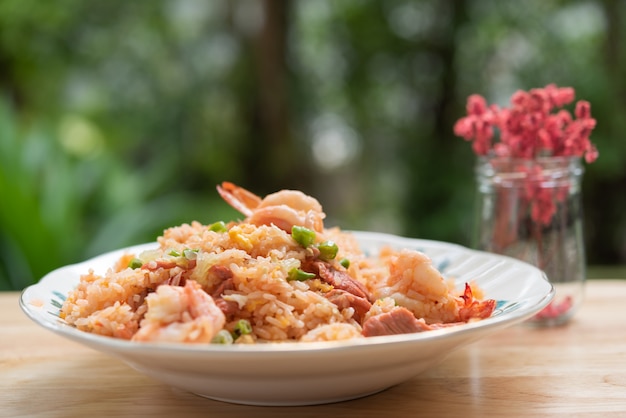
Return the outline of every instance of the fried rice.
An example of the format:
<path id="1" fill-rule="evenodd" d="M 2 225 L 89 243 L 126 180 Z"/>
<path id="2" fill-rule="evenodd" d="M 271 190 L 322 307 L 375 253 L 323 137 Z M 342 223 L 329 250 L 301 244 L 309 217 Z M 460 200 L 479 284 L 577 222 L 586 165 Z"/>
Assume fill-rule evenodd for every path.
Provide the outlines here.
<path id="1" fill-rule="evenodd" d="M 385 248 L 377 255 L 365 255 L 352 233 L 310 224 L 296 225 L 290 217 L 260 221 L 262 205 L 253 205 L 243 221 L 205 225 L 195 221 L 167 229 L 156 241 L 154 248 L 138 254 L 126 253 L 102 275 L 87 270 L 80 278 L 80 282 L 68 295 L 60 311 L 61 318 L 82 331 L 134 341 L 162 341 L 192 343 L 244 343 L 343 340 L 383 334 L 424 331 L 486 318 L 493 312 L 493 303 L 476 299 L 469 288 L 460 293 L 437 271 L 428 257 L 416 251 Z M 293 226 L 300 226 L 313 237 L 309 244 L 294 239 Z M 393 314 L 400 309 L 411 312 L 409 328 L 395 325 L 401 316 Z M 323 256 L 323 246 L 330 243 L 337 253 Z M 299 207 L 289 201 L 271 207 L 294 209 Z M 272 211 L 272 216 L 283 211 Z"/>

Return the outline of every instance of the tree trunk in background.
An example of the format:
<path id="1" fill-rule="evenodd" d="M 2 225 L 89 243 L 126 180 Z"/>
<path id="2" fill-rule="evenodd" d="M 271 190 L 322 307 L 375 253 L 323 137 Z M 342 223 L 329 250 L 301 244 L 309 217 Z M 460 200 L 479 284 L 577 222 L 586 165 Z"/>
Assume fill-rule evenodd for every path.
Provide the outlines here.
<path id="1" fill-rule="evenodd" d="M 279 149 L 289 147 L 289 134 L 286 93 L 286 84 L 287 77 L 286 62 L 287 2 L 279 2 L 268 0 L 262 0 L 264 20 L 259 36 L 255 40 L 255 54 L 258 89 L 258 101 L 260 121 L 261 126 L 267 136 L 267 144 L 274 153 Z"/>
<path id="2" fill-rule="evenodd" d="M 311 164 L 298 157 L 306 153 L 296 147 L 291 127 L 289 96 L 289 77 L 287 65 L 287 58 L 290 2 L 264 0 L 255 6 L 260 8 L 262 17 L 258 32 L 251 37 L 249 46 L 252 54 L 252 91 L 242 92 L 243 99 L 247 104 L 250 136 L 252 140 L 245 156 L 244 166 L 245 186 L 256 193 L 263 194 L 285 188 L 306 189 L 310 178 L 306 173 L 310 172 L 305 167 Z"/>
<path id="3" fill-rule="evenodd" d="M 452 130 L 455 120 L 457 93 L 457 71 L 463 71 L 454 65 L 458 46 L 458 31 L 468 19 L 466 0 L 457 0 L 450 2 L 442 2 L 437 4 L 440 14 L 447 16 L 448 28 L 433 40 L 424 44 L 422 48 L 431 52 L 441 63 L 441 73 L 437 81 L 440 86 L 429 100 L 425 107 L 433 122 L 432 131 L 423 133 L 427 139 L 421 141 L 420 146 L 410 145 L 407 152 L 410 157 L 411 180 L 408 184 L 409 194 L 406 200 L 407 226 L 407 235 L 423 238 L 437 238 L 443 240 L 453 240 L 463 226 L 461 220 L 443 220 L 444 213 L 449 213 L 444 208 L 453 206 L 456 196 L 452 196 L 443 183 L 440 187 L 433 187 L 442 181 L 460 184 L 467 181 L 472 169 L 466 165 L 458 164 L 455 160 L 458 138 L 454 136 Z M 424 188 L 429 188 L 428 199 L 424 197 Z M 436 175 L 442 170 L 447 171 L 445 176 Z M 422 173 L 432 173 L 432 176 L 424 177 Z M 424 223 L 422 219 L 430 219 L 430 223 Z M 442 167 L 441 161 L 446 161 L 446 165 Z"/>
<path id="4" fill-rule="evenodd" d="M 23 103 L 23 96 L 20 91 L 19 86 L 21 85 L 17 81 L 13 69 L 14 67 L 10 61 L 10 59 L 3 55 L 1 50 L 0 53 L 0 94 L 9 99 L 8 102 L 13 106 L 17 108 L 21 107 Z"/>
<path id="5" fill-rule="evenodd" d="M 621 175 L 604 176 L 593 182 L 594 186 L 586 189 L 583 198 L 587 203 L 583 205 L 587 210 L 585 214 L 586 224 L 586 243 L 588 250 L 588 260 L 590 264 L 608 264 L 618 259 L 623 263 L 626 258 L 626 225 L 623 221 L 623 209 L 626 205 L 626 175 L 622 169 Z M 604 0 L 599 3 L 603 9 L 606 22 L 606 33 L 604 49 L 604 68 L 609 79 L 610 92 L 605 98 L 611 105 L 606 107 L 616 114 L 623 115 L 626 111 L 626 51 L 623 44 L 626 40 L 625 15 L 626 9 L 622 0 Z M 598 123 L 609 123 L 608 131 L 610 136 L 614 141 L 623 143 L 626 126 L 622 118 L 616 118 L 598 114 L 599 119 Z M 607 196 L 611 196 L 611 205 L 597 204 L 606 201 Z M 586 176 L 592 175 L 593 166 L 590 166 Z M 607 246 L 607 237 L 611 237 L 613 242 Z M 599 149 L 601 159 L 603 157 L 603 149 Z M 606 158 L 610 158 L 609 154 L 604 154 Z M 608 153 L 612 152 L 609 148 Z"/>

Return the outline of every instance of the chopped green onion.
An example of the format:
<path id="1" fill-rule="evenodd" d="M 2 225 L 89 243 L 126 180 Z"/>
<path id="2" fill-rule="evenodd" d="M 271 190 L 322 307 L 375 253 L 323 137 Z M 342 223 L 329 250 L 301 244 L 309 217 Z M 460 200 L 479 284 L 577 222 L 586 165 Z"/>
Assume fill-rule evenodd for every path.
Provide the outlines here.
<path id="1" fill-rule="evenodd" d="M 336 257 L 338 250 L 337 244 L 333 241 L 328 240 L 321 243 L 318 246 L 319 252 L 320 250 L 319 258 L 326 261 L 334 259 Z"/>
<path id="2" fill-rule="evenodd" d="M 221 221 L 219 221 L 209 225 L 208 228 L 210 231 L 217 232 L 223 232 L 227 231 L 227 228 L 225 222 Z"/>
<path id="3" fill-rule="evenodd" d="M 175 257 L 179 257 L 181 254 L 177 250 L 173 249 L 168 253 L 171 256 Z"/>
<path id="4" fill-rule="evenodd" d="M 301 226 L 294 225 L 291 232 L 293 239 L 299 244 L 303 247 L 306 248 L 313 244 L 315 240 L 315 231 Z"/>
<path id="5" fill-rule="evenodd" d="M 233 332 L 235 336 L 240 336 L 250 334 L 252 333 L 252 327 L 249 321 L 244 319 L 240 319 L 236 324 L 234 328 Z"/>
<path id="6" fill-rule="evenodd" d="M 350 266 L 350 260 L 346 258 L 342 258 L 339 262 L 344 268 L 348 269 Z"/>
<path id="7" fill-rule="evenodd" d="M 222 329 L 212 338 L 211 343 L 228 345 L 233 343 L 234 339 L 230 332 L 224 329 Z"/>
<path id="8" fill-rule="evenodd" d="M 315 278 L 317 276 L 316 275 L 312 273 L 308 273 L 298 268 L 293 268 L 289 271 L 288 276 L 288 280 L 290 281 L 294 280 L 299 281 L 303 281 Z"/>
<path id="9" fill-rule="evenodd" d="M 132 269 L 136 269 L 141 267 L 143 265 L 143 261 L 141 259 L 137 258 L 132 258 L 134 259 L 131 259 L 128 266 Z"/>
<path id="10" fill-rule="evenodd" d="M 184 257 L 190 260 L 194 260 L 197 258 L 197 254 L 198 250 L 186 249 L 182 251 L 184 252 L 183 253 Z"/>

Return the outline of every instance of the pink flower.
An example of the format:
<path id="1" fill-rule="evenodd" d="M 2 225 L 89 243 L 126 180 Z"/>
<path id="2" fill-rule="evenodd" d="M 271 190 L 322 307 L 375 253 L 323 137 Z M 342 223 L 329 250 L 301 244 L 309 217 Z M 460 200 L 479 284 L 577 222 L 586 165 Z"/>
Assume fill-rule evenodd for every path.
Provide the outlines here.
<path id="1" fill-rule="evenodd" d="M 468 115 L 474 115 L 478 116 L 482 115 L 486 113 L 488 109 L 487 108 L 486 100 L 481 96 L 476 94 L 472 94 L 474 95 L 469 96 L 467 103 L 467 111 Z"/>
<path id="2" fill-rule="evenodd" d="M 552 101 L 553 107 L 561 107 L 572 102 L 575 97 L 575 92 L 573 88 L 569 87 L 559 88 L 553 84 L 548 84 L 544 89 L 548 95 L 549 99 Z"/>
<path id="3" fill-rule="evenodd" d="M 512 95 L 509 106 L 501 109 L 494 105 L 488 105 L 486 100 L 480 95 L 474 94 L 467 98 L 467 116 L 460 118 L 454 126 L 455 134 L 471 142 L 474 153 L 481 156 L 490 155 L 531 160 L 538 157 L 562 157 L 572 156 L 583 157 L 588 164 L 598 159 L 598 150 L 590 140 L 591 134 L 596 125 L 596 121 L 591 115 L 591 107 L 588 101 L 580 100 L 575 104 L 574 115 L 562 107 L 573 102 L 575 98 L 575 90 L 570 87 L 560 88 L 552 83 L 542 88 L 536 88 L 528 91 L 518 90 Z M 549 225 L 557 210 L 557 203 L 566 199 L 567 189 L 541 187 L 542 173 L 538 166 L 524 166 L 519 169 L 528 175 L 528 181 L 525 185 L 524 198 L 530 205 L 530 217 L 540 225 Z M 499 134 L 496 139 L 494 132 Z"/>
<path id="4" fill-rule="evenodd" d="M 595 161 L 598 158 L 599 154 L 598 150 L 596 148 L 593 144 L 591 144 L 585 153 L 585 160 L 587 163 L 591 163 Z"/>
<path id="5" fill-rule="evenodd" d="M 590 103 L 582 100 L 576 103 L 575 114 L 578 119 L 589 119 L 591 118 L 591 114 Z"/>
<path id="6" fill-rule="evenodd" d="M 462 137 L 466 140 L 473 141 L 473 150 L 478 155 L 485 155 L 491 149 L 492 145 L 491 141 L 494 135 L 493 128 L 494 124 L 493 120 L 496 109 L 495 107 L 487 107 L 486 101 L 481 95 L 471 95 L 468 99 L 466 108 L 468 115 L 458 120 L 454 126 L 454 131 L 456 135 Z"/>
<path id="7" fill-rule="evenodd" d="M 474 94 L 468 97 L 466 108 L 467 116 L 461 118 L 454 124 L 454 134 L 472 142 L 472 148 L 477 155 L 486 155 L 491 154 L 529 159 L 541 156 L 583 156 L 588 163 L 595 161 L 598 156 L 598 151 L 589 138 L 596 124 L 596 120 L 591 117 L 590 103 L 583 100 L 576 102 L 574 117 L 566 110 L 560 108 L 575 101 L 575 90 L 570 87 L 558 87 L 552 83 L 542 88 L 536 88 L 529 91 L 518 90 L 512 95 L 509 108 L 499 108 L 494 105 L 488 105 L 484 97 Z M 499 133 L 499 140 L 493 140 L 496 129 Z"/>

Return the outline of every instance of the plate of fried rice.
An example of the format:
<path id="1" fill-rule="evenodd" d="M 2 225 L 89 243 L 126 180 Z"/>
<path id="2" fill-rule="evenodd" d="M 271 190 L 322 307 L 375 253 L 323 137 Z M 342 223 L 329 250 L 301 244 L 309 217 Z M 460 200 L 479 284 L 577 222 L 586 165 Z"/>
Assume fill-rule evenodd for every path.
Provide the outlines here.
<path id="1" fill-rule="evenodd" d="M 324 225 L 325 214 L 317 200 L 298 191 L 282 190 L 262 198 L 227 181 L 217 187 L 221 196 L 244 215 L 242 220 L 204 224 L 195 221 L 166 229 L 154 242 L 116 250 L 85 261 L 57 269 L 23 291 L 19 303 L 28 317 L 48 330 L 122 360 L 136 370 L 165 383 L 215 400 L 254 405 L 299 405 L 329 403 L 366 396 L 401 383 L 445 360 L 449 353 L 498 330 L 522 322 L 548 305 L 555 292 L 542 271 L 522 261 L 449 243 L 396 236 L 377 232 L 347 231 Z"/>

